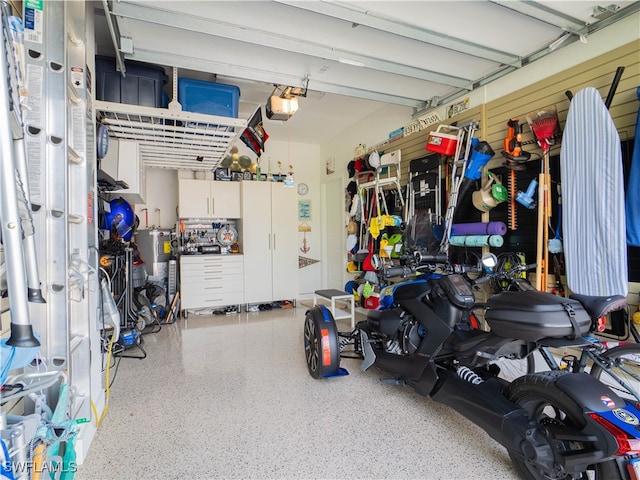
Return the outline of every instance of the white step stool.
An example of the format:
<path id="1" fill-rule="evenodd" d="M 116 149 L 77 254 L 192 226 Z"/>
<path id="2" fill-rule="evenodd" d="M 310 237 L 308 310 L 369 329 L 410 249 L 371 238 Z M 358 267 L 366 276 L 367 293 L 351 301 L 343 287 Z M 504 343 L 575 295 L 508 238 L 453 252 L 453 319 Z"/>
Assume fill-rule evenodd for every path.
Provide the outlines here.
<path id="1" fill-rule="evenodd" d="M 329 300 L 331 303 L 330 310 L 335 320 L 349 318 L 351 321 L 351 328 L 355 328 L 355 310 L 354 295 L 337 289 L 328 289 L 324 290 L 316 290 L 314 293 L 314 301 L 313 306 L 317 305 L 318 298 Z M 343 301 L 350 304 L 350 312 L 346 310 L 337 309 L 335 305 L 336 301 Z"/>

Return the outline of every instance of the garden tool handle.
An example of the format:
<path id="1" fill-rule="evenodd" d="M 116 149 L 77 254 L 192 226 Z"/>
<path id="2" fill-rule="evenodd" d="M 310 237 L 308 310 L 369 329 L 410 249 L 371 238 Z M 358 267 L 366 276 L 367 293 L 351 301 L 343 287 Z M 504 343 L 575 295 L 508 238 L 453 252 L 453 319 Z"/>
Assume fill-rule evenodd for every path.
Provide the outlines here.
<path id="1" fill-rule="evenodd" d="M 608 93 L 605 103 L 607 110 L 609 110 L 620 80 L 625 68 L 624 66 L 620 66 L 616 68 L 616 72 Z"/>

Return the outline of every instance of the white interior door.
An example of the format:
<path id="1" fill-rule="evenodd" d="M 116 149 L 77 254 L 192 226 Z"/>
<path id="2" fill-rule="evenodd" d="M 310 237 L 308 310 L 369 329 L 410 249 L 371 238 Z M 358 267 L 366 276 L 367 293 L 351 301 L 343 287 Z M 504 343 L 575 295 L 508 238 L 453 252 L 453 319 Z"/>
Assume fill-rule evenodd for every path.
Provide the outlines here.
<path id="1" fill-rule="evenodd" d="M 342 290 L 344 287 L 344 276 L 346 255 L 345 246 L 346 239 L 344 225 L 345 196 L 341 178 L 337 177 L 329 181 L 324 186 L 325 197 L 323 201 L 325 208 L 326 215 L 324 217 L 326 245 L 327 284 L 325 288 L 333 288 Z"/>

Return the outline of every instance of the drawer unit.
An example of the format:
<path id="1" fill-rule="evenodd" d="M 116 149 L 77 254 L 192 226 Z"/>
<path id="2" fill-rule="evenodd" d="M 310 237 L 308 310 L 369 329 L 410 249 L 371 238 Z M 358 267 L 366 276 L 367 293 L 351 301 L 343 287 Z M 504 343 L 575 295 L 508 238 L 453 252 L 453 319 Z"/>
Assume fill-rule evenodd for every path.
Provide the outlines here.
<path id="1" fill-rule="evenodd" d="M 243 255 L 237 255 L 227 256 L 223 255 L 196 255 L 192 256 L 182 256 L 180 260 L 180 281 L 182 310 L 206 308 L 215 308 L 230 305 L 238 305 L 244 303 L 244 292 Z"/>

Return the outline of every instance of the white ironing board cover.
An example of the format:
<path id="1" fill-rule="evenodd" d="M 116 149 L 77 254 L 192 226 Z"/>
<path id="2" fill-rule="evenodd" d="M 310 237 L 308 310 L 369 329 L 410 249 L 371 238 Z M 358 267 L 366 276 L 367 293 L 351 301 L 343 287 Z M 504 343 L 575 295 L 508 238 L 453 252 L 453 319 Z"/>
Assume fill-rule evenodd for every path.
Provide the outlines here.
<path id="1" fill-rule="evenodd" d="M 563 206 L 565 213 L 562 220 L 563 242 L 568 287 L 575 293 L 598 296 L 605 296 L 618 294 L 626 296 L 628 292 L 628 279 L 623 168 L 619 134 L 597 88 L 589 87 L 576 93 L 571 102 L 563 135 L 560 159 Z"/>

